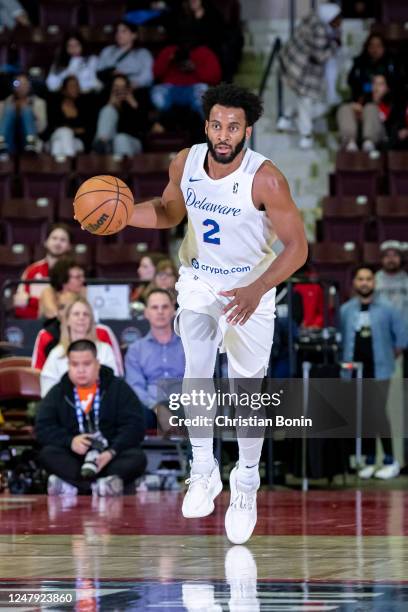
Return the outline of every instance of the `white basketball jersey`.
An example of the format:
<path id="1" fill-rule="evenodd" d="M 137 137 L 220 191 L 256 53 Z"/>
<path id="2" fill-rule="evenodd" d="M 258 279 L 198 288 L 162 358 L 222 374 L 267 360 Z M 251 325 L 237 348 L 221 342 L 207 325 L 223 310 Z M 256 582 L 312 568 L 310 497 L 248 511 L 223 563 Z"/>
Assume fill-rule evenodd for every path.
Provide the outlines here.
<path id="1" fill-rule="evenodd" d="M 226 290 L 251 283 L 267 269 L 275 257 L 271 247 L 276 237 L 265 211 L 260 211 L 255 208 L 252 198 L 252 186 L 255 173 L 267 158 L 249 149 L 246 150 L 240 167 L 230 174 L 220 179 L 211 179 L 203 167 L 208 150 L 207 143 L 192 146 L 187 157 L 181 183 L 181 187 L 185 200 L 188 216 L 188 226 L 187 233 L 180 248 L 181 273 L 191 272 L 212 286 Z"/>

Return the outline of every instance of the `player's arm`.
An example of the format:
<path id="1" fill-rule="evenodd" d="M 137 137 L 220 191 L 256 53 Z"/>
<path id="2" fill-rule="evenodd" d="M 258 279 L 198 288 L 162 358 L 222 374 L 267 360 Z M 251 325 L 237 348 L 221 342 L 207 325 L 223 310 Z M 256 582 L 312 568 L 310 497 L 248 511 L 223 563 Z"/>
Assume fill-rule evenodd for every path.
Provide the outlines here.
<path id="1" fill-rule="evenodd" d="M 279 254 L 269 267 L 256 281 L 263 289 L 264 293 L 286 280 L 304 264 L 307 258 L 308 248 L 303 222 L 298 209 L 291 196 L 287 181 L 280 171 L 270 163 L 265 163 L 254 178 L 253 195 L 255 204 L 263 204 L 273 227 L 274 231 L 284 247 L 283 251 Z"/>
<path id="2" fill-rule="evenodd" d="M 256 309 L 262 296 L 269 290 L 290 277 L 306 261 L 308 249 L 302 220 L 299 212 L 292 199 L 287 181 L 278 169 L 270 163 L 265 163 L 255 175 L 253 187 L 253 201 L 256 206 L 264 205 L 266 213 L 271 221 L 274 231 L 284 246 L 284 250 L 280 253 L 265 272 L 249 286 L 222 292 L 220 294 L 232 298 L 229 304 L 224 308 L 224 312 L 228 314 L 227 322 L 243 325 Z"/>
<path id="3" fill-rule="evenodd" d="M 143 228 L 155 228 L 162 229 L 174 227 L 180 223 L 186 214 L 186 208 L 184 198 L 180 187 L 185 163 L 189 149 L 183 149 L 172 161 L 169 168 L 169 181 L 165 189 L 161 198 L 156 198 L 152 200 L 136 204 L 133 212 L 128 223 L 131 226 Z"/>

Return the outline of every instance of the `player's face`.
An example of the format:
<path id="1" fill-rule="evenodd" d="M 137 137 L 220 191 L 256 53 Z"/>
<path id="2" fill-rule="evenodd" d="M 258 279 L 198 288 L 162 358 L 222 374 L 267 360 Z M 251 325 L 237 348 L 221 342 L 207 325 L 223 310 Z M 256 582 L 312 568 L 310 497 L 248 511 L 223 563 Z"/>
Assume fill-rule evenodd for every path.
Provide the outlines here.
<path id="1" fill-rule="evenodd" d="M 71 245 L 69 237 L 67 233 L 61 228 L 57 228 L 52 231 L 48 237 L 45 243 L 45 247 L 48 254 L 53 256 L 58 257 L 70 251 Z"/>
<path id="2" fill-rule="evenodd" d="M 393 249 L 388 249 L 384 254 L 382 261 L 382 266 L 385 271 L 390 273 L 397 272 L 401 267 L 401 255 L 397 250 Z"/>
<path id="3" fill-rule="evenodd" d="M 374 275 L 371 270 L 365 269 L 360 269 L 354 279 L 353 285 L 356 293 L 363 297 L 367 297 L 371 295 L 375 288 L 375 279 Z"/>
<path id="4" fill-rule="evenodd" d="M 84 351 L 74 351 L 69 354 L 68 363 L 69 378 L 75 386 L 84 387 L 90 387 L 98 380 L 100 365 L 98 361 L 91 351 L 86 350 Z"/>
<path id="5" fill-rule="evenodd" d="M 138 270 L 139 279 L 143 281 L 150 281 L 153 279 L 155 272 L 155 266 L 153 262 L 149 257 L 146 256 L 141 259 Z"/>
<path id="6" fill-rule="evenodd" d="M 68 275 L 69 275 L 68 282 L 64 286 L 64 290 L 72 292 L 76 294 L 80 293 L 80 292 L 84 285 L 85 278 L 85 274 L 83 269 L 79 267 L 74 267 L 69 270 Z"/>
<path id="7" fill-rule="evenodd" d="M 252 128 L 247 126 L 245 114 L 243 108 L 226 107 L 216 104 L 211 110 L 209 118 L 205 125 L 205 129 L 208 147 L 211 155 L 216 162 L 223 164 L 228 164 L 232 162 L 243 149 L 246 141 L 251 136 Z"/>
<path id="8" fill-rule="evenodd" d="M 154 293 L 149 298 L 145 310 L 145 317 L 149 322 L 152 328 L 162 329 L 170 326 L 172 320 L 175 312 L 174 306 L 167 295 L 158 293 Z"/>
<path id="9" fill-rule="evenodd" d="M 70 330 L 71 339 L 78 339 L 85 338 L 90 331 L 91 323 L 91 314 L 88 308 L 85 304 L 79 303 L 75 303 L 72 307 L 69 312 L 67 320 L 67 324 Z"/>

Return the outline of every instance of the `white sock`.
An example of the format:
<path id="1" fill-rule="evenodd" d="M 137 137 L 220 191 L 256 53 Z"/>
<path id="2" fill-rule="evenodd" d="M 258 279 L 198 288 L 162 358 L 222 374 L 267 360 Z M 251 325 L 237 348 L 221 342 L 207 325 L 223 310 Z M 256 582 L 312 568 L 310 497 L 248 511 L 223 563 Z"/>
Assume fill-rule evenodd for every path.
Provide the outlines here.
<path id="1" fill-rule="evenodd" d="M 210 473 L 214 467 L 215 461 L 213 453 L 213 438 L 190 438 L 192 448 L 193 458 L 191 468 L 192 473 Z"/>
<path id="2" fill-rule="evenodd" d="M 248 486 L 256 486 L 259 481 L 259 463 L 262 450 L 263 438 L 238 438 L 239 452 L 239 459 L 237 473 L 237 480 L 241 483 Z"/>

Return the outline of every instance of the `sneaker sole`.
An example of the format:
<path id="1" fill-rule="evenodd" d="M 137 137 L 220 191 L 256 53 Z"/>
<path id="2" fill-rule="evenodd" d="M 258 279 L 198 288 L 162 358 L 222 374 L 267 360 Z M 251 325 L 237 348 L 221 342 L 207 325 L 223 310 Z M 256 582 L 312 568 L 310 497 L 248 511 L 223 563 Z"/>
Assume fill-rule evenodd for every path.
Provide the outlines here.
<path id="1" fill-rule="evenodd" d="M 223 487 L 221 480 L 220 480 L 215 488 L 209 497 L 210 503 L 203 508 L 201 508 L 199 512 L 195 513 L 186 513 L 182 506 L 182 514 L 184 518 L 202 518 L 207 516 L 211 514 L 215 509 L 214 500 L 221 492 Z"/>

